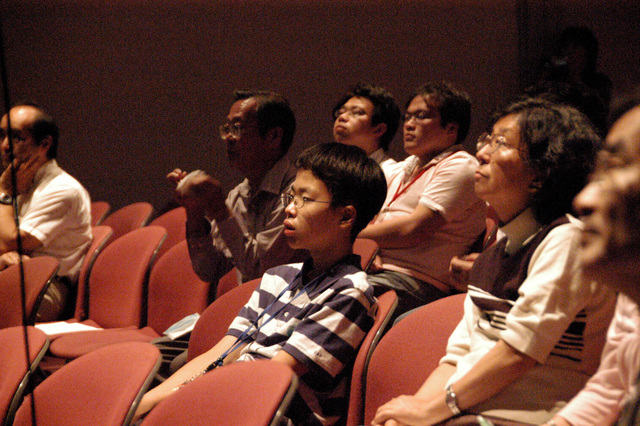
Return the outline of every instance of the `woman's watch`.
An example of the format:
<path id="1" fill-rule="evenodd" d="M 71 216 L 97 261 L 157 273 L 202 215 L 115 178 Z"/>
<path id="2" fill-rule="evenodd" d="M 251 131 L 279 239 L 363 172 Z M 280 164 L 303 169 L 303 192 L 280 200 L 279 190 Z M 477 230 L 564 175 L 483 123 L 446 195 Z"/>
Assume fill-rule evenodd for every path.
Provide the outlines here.
<path id="1" fill-rule="evenodd" d="M 1 194 L 0 192 L 0 204 L 8 205 L 12 205 L 13 203 L 13 197 L 10 195 L 6 193 L 2 192 Z"/>
<path id="2" fill-rule="evenodd" d="M 452 385 L 448 385 L 445 390 L 446 394 L 446 398 L 445 400 L 447 405 L 454 415 L 459 415 L 461 412 L 457 404 L 457 401 L 456 394 L 453 392 Z"/>

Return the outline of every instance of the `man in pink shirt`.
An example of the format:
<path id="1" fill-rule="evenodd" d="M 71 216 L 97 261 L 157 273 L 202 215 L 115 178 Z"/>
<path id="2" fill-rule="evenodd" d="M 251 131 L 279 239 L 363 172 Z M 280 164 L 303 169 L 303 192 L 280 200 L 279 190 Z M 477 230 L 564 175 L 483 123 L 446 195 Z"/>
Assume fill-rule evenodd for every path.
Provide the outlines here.
<path id="1" fill-rule="evenodd" d="M 404 115 L 403 138 L 405 151 L 411 155 L 400 164 L 395 175 L 388 179 L 387 199 L 379 215 L 359 236 L 375 240 L 380 247 L 378 270 L 368 278 L 375 285 L 377 295 L 389 289 L 395 289 L 399 297 L 397 315 L 457 291 L 448 268 L 452 256 L 465 254 L 485 230 L 486 204 L 475 195 L 473 177 L 478 164 L 477 160 L 460 146 L 469 131 L 471 106 L 468 95 L 447 83 L 428 83 L 419 87 L 410 98 Z"/>

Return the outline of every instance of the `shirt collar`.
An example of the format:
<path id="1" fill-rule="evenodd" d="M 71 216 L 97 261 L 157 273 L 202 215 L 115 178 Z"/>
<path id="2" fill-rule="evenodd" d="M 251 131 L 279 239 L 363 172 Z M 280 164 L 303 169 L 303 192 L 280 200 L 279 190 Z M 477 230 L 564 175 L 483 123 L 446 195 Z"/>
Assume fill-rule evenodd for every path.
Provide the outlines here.
<path id="1" fill-rule="evenodd" d="M 535 235 L 542 227 L 535 219 L 532 209 L 529 208 L 525 210 L 506 224 L 499 228 L 506 236 L 508 238 L 505 250 L 508 254 L 513 254 L 520 248 L 527 243 L 529 239 Z"/>
<path id="2" fill-rule="evenodd" d="M 34 177 L 34 182 L 32 186 L 35 187 L 45 175 L 47 175 L 49 171 L 54 169 L 58 167 L 57 161 L 55 159 L 51 159 L 45 163 L 39 168 Z"/>
<path id="3" fill-rule="evenodd" d="M 389 158 L 390 158 L 384 150 L 384 149 L 380 148 L 376 150 L 369 156 L 369 157 L 379 164 L 385 160 Z"/>
<path id="4" fill-rule="evenodd" d="M 263 179 L 257 192 L 262 191 L 272 193 L 278 195 L 282 192 L 282 183 L 291 168 L 289 160 L 287 156 L 284 156 L 270 169 Z"/>
<path id="5" fill-rule="evenodd" d="M 316 278 L 318 281 L 310 290 L 317 288 L 320 283 L 324 282 L 327 278 L 331 278 L 339 274 L 344 266 L 355 266 L 360 270 L 360 256 L 355 254 L 351 254 L 342 258 Z M 303 265 L 291 288 L 293 290 L 304 287 L 309 281 L 302 278 L 313 268 L 313 258 L 309 258 L 304 261 Z"/>
<path id="6" fill-rule="evenodd" d="M 419 169 L 423 168 L 430 167 L 438 163 L 446 158 L 450 155 L 456 152 L 460 151 L 464 149 L 462 145 L 456 144 L 446 149 L 437 155 L 428 162 L 420 167 L 420 158 L 414 155 L 409 157 L 406 162 L 404 169 L 405 175 L 405 179 L 409 178 Z"/>
<path id="7" fill-rule="evenodd" d="M 242 196 L 247 197 L 253 197 L 261 191 L 278 195 L 288 188 L 283 188 L 283 183 L 288 180 L 291 170 L 291 165 L 289 159 L 285 156 L 278 161 L 268 172 L 263 179 L 257 191 L 250 187 L 248 179 L 244 180 L 238 189 Z"/>

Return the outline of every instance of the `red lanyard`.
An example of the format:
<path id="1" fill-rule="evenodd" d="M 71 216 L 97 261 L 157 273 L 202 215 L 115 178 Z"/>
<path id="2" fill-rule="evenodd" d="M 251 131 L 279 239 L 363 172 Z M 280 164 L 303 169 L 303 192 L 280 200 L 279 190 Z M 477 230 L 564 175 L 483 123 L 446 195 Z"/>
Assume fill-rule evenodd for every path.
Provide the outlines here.
<path id="1" fill-rule="evenodd" d="M 455 145 L 441 153 L 432 159 L 427 165 L 423 166 L 423 169 L 419 172 L 415 178 L 414 178 L 406 185 L 404 187 L 400 184 L 397 189 L 395 194 L 387 206 L 384 207 L 383 211 L 388 211 L 389 207 L 405 192 L 430 168 L 439 164 L 441 160 L 463 149 L 460 145 Z"/>
<path id="2" fill-rule="evenodd" d="M 400 184 L 397 189 L 395 194 L 389 203 L 387 207 L 394 203 L 397 199 L 401 195 L 409 189 L 433 164 L 428 165 L 428 166 L 423 168 L 407 185 L 403 186 L 402 185 L 402 181 Z"/>

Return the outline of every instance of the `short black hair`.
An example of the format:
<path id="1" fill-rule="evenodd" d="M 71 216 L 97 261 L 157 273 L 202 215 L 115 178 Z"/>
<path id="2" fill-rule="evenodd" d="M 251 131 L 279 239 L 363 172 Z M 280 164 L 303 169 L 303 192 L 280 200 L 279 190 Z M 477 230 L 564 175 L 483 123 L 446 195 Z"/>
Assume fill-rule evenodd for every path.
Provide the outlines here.
<path id="1" fill-rule="evenodd" d="M 342 108 L 347 101 L 354 97 L 358 97 L 367 99 L 373 104 L 374 108 L 371 120 L 372 127 L 382 123 L 386 124 L 386 131 L 379 139 L 380 147 L 387 151 L 392 140 L 396 133 L 399 126 L 401 115 L 400 109 L 393 95 L 383 87 L 359 82 L 342 95 L 335 105 L 332 111 L 332 117 L 335 117 L 335 113 Z"/>
<path id="2" fill-rule="evenodd" d="M 13 106 L 12 108 L 23 107 L 32 107 L 38 111 L 35 121 L 32 124 L 29 130 L 36 144 L 37 145 L 41 145 L 43 141 L 47 136 L 51 136 L 51 144 L 47 152 L 47 157 L 54 160 L 57 156 L 59 140 L 59 128 L 54 118 L 42 107 L 35 102 L 31 101 L 21 101 Z"/>
<path id="3" fill-rule="evenodd" d="M 520 136 L 526 153 L 523 160 L 534 171 L 539 188 L 533 195 L 531 206 L 537 221 L 542 224 L 548 224 L 565 214 L 572 212 L 572 200 L 587 183 L 588 177 L 594 168 L 596 155 L 602 144 L 602 141 L 585 115 L 570 106 L 551 103 L 545 100 L 532 98 L 513 103 L 495 114 L 492 121 L 494 123 L 503 117 L 510 115 L 519 115 Z"/>
<path id="4" fill-rule="evenodd" d="M 295 116 L 287 99 L 283 96 L 275 92 L 259 90 L 235 90 L 233 96 L 234 103 L 240 100 L 252 98 L 256 100 L 257 104 L 256 111 L 256 117 L 259 133 L 263 138 L 268 131 L 276 127 L 280 127 L 283 132 L 281 143 L 281 155 L 286 154 L 292 144 L 296 128 L 296 123 Z"/>
<path id="5" fill-rule="evenodd" d="M 418 87 L 410 97 L 405 106 L 405 111 L 413 99 L 419 96 L 424 97 L 429 97 L 437 103 L 439 111 L 441 123 L 441 127 L 445 127 L 449 123 L 457 123 L 457 136 L 456 143 L 459 144 L 464 141 L 469 131 L 471 120 L 471 103 L 469 95 L 465 92 L 458 89 L 448 82 L 443 81 L 441 82 L 428 82 Z"/>
<path id="6" fill-rule="evenodd" d="M 310 171 L 314 176 L 325 184 L 332 197 L 332 207 L 351 205 L 356 209 L 356 218 L 351 233 L 351 240 L 354 241 L 357 236 L 375 216 L 380 210 L 386 197 L 387 190 L 386 179 L 380 167 L 374 160 L 370 159 L 362 149 L 354 146 L 333 142 L 313 145 L 302 152 L 294 163 L 297 168 Z"/>

